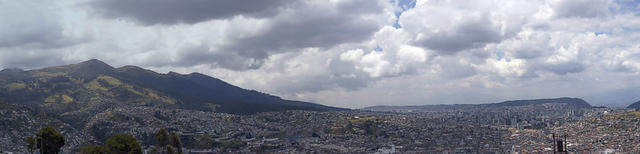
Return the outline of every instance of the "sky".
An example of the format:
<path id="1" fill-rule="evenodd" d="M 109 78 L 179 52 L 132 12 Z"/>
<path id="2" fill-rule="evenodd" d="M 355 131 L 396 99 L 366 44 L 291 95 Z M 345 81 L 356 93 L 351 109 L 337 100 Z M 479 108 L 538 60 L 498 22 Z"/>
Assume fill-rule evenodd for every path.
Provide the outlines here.
<path id="1" fill-rule="evenodd" d="M 232 0 L 55 0 L 0 0 L 0 68 L 34 69 L 76 63 L 95 58 L 115 66 L 135 65 L 163 73 L 171 71 L 182 73 L 200 72 L 247 89 L 253 89 L 290 99 L 308 101 L 339 107 L 358 108 L 375 105 L 409 105 L 500 102 L 506 100 L 563 97 L 580 97 L 595 105 L 624 106 L 640 100 L 640 4 L 638 0 L 344 0 Z"/>

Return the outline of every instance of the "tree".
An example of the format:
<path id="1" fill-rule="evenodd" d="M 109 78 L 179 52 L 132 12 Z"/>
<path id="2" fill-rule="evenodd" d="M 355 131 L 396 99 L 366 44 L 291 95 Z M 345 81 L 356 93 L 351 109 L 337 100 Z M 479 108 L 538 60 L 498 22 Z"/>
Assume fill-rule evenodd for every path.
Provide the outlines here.
<path id="1" fill-rule="evenodd" d="M 171 146 L 175 147 L 177 151 L 178 154 L 182 154 L 182 144 L 179 137 L 175 131 L 173 131 L 170 133 L 171 145 Z"/>
<path id="2" fill-rule="evenodd" d="M 53 127 L 49 126 L 44 126 L 46 127 L 41 128 L 37 134 L 36 143 L 37 147 L 41 149 L 42 153 L 52 154 L 56 154 L 59 153 L 61 148 L 65 143 L 64 135 L 56 131 Z"/>
<path id="3" fill-rule="evenodd" d="M 84 154 L 108 154 L 109 152 L 109 151 L 106 147 L 97 145 L 90 145 L 86 146 L 83 146 L 81 149 L 81 153 Z"/>
<path id="4" fill-rule="evenodd" d="M 124 154 L 124 153 L 133 154 L 142 154 L 142 149 L 140 145 L 134 137 L 130 135 L 122 134 L 115 134 L 106 141 L 105 146 L 107 150 L 111 153 Z"/>
<path id="5" fill-rule="evenodd" d="M 33 137 L 29 137 L 26 139 L 27 145 L 27 149 L 29 153 L 33 153 L 33 152 L 36 148 L 36 144 L 35 140 L 37 140 Z"/>
<path id="6" fill-rule="evenodd" d="M 182 154 L 182 144 L 179 137 L 176 132 L 172 131 L 169 136 L 169 134 L 165 128 L 162 128 L 156 132 L 155 137 L 156 142 L 158 147 L 162 149 L 163 153 L 172 154 L 176 153 L 181 154 Z"/>
<path id="7" fill-rule="evenodd" d="M 166 150 L 166 154 L 176 154 L 176 151 L 174 147 L 170 145 L 166 145 L 168 146 L 165 146 Z"/>
<path id="8" fill-rule="evenodd" d="M 369 135 L 373 135 L 378 136 L 382 133 L 379 130 L 377 125 L 380 123 L 376 120 L 367 120 L 365 121 L 364 121 L 362 125 L 363 125 L 363 129 L 364 129 L 366 134 Z"/>
<path id="9" fill-rule="evenodd" d="M 162 151 L 160 147 L 154 146 L 153 146 L 149 152 L 150 153 L 155 154 L 162 153 Z"/>
<path id="10" fill-rule="evenodd" d="M 155 137 L 157 144 L 157 146 L 162 147 L 163 147 L 169 144 L 169 139 L 167 130 L 163 128 L 159 129 L 155 135 Z"/>

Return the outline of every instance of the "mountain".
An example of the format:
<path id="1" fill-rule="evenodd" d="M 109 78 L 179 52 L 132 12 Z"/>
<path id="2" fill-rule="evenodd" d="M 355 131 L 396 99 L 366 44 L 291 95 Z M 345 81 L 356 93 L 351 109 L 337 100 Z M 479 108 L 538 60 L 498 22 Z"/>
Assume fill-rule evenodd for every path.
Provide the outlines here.
<path id="1" fill-rule="evenodd" d="M 163 74 L 135 66 L 127 66 L 116 68 L 96 59 L 92 59 L 81 63 L 26 71 L 10 70 L 0 72 L 0 102 L 5 102 L 38 107 L 54 113 L 60 113 L 84 110 L 98 104 L 105 103 L 150 106 L 168 108 L 176 108 L 239 114 L 250 114 L 259 112 L 293 110 L 311 110 L 318 111 L 341 110 L 345 109 L 326 106 L 307 102 L 284 100 L 279 97 L 256 91 L 243 89 L 220 80 L 200 73 L 182 74 L 171 72 Z"/>
<path id="2" fill-rule="evenodd" d="M 581 97 L 594 105 L 599 105 L 611 107 L 616 107 L 623 108 L 629 106 L 629 102 L 634 102 L 640 99 L 640 95 L 637 94 L 640 90 L 640 87 L 625 87 L 625 88 L 606 90 L 600 92 L 589 94 Z"/>
<path id="3" fill-rule="evenodd" d="M 576 108 L 589 108 L 593 107 L 590 104 L 583 100 L 579 98 L 573 98 L 563 97 L 561 98 L 544 99 L 526 100 L 517 100 L 501 102 L 500 103 L 486 104 L 489 106 L 501 107 L 508 106 L 522 106 L 540 104 L 551 103 L 568 104 Z"/>
<path id="4" fill-rule="evenodd" d="M 527 106 L 531 105 L 552 104 L 565 104 L 569 107 L 578 108 L 591 108 L 592 106 L 584 100 L 577 98 L 573 98 L 564 97 L 560 98 L 543 99 L 525 100 L 514 100 L 501 102 L 497 103 L 479 104 L 459 104 L 445 105 L 441 104 L 435 105 L 404 106 L 376 106 L 366 107 L 362 110 L 381 111 L 436 111 L 457 110 L 476 109 L 495 108 L 506 107 Z"/>
<path id="5" fill-rule="evenodd" d="M 2 70 L 1 69 L 0 73 L 7 72 L 20 72 L 25 71 L 19 68 L 7 68 Z"/>
<path id="6" fill-rule="evenodd" d="M 633 109 L 640 109 L 640 101 L 638 101 L 636 102 L 631 104 L 626 108 Z"/>
<path id="7" fill-rule="evenodd" d="M 26 106 L 12 104 L 0 103 L 0 134 L 3 134 L 3 137 L 8 139 L 3 141 L 0 145 L 0 149 L 7 151 L 13 151 L 19 153 L 26 153 L 25 148 L 26 143 L 25 141 L 27 137 L 30 137 L 35 135 L 42 126 L 55 126 L 58 131 L 64 132 L 65 138 L 69 141 L 74 141 L 72 142 L 67 142 L 63 148 L 63 149 L 68 151 L 72 147 L 82 146 L 80 145 L 83 144 L 89 143 L 95 140 L 91 135 L 81 129 L 77 129 L 66 123 L 55 118 L 51 118 L 51 115 L 47 115 L 46 113 L 34 110 Z"/>

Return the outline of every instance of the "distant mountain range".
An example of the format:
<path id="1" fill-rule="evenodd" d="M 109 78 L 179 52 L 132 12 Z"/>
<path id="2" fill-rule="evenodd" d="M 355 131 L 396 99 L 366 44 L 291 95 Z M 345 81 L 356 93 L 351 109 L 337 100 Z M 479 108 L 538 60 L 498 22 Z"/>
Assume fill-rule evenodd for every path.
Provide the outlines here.
<path id="1" fill-rule="evenodd" d="M 592 106 L 584 100 L 577 98 L 573 98 L 564 97 L 560 98 L 543 99 L 525 100 L 518 100 L 506 101 L 497 103 L 481 104 L 469 104 L 435 105 L 404 106 L 376 106 L 366 107 L 361 110 L 380 111 L 436 111 L 451 110 L 468 109 L 489 108 L 506 107 L 523 106 L 545 104 L 553 103 L 560 104 L 568 104 L 569 107 L 578 108 L 591 108 Z"/>
<path id="2" fill-rule="evenodd" d="M 635 109 L 640 109 L 640 101 L 638 101 L 636 102 L 631 104 L 626 108 Z"/>
<path id="3" fill-rule="evenodd" d="M 253 90 L 246 90 L 223 81 L 200 73 L 182 74 L 172 72 L 162 74 L 134 66 L 127 66 L 116 68 L 96 59 L 92 59 L 81 63 L 26 71 L 18 69 L 7 69 L 0 71 L 0 102 L 32 106 L 56 113 L 82 110 L 89 107 L 97 102 L 124 103 L 131 105 L 138 105 L 210 111 L 238 114 L 250 114 L 258 112 L 292 110 L 312 110 L 316 111 L 347 110 L 341 108 L 331 107 L 307 102 L 287 100 L 271 95 Z"/>
<path id="4" fill-rule="evenodd" d="M 627 87 L 618 89 L 606 90 L 600 92 L 588 94 L 580 97 L 589 102 L 593 105 L 601 106 L 616 107 L 621 108 L 629 106 L 633 102 L 640 100 L 640 95 L 637 93 L 640 92 L 640 87 L 635 87 Z"/>

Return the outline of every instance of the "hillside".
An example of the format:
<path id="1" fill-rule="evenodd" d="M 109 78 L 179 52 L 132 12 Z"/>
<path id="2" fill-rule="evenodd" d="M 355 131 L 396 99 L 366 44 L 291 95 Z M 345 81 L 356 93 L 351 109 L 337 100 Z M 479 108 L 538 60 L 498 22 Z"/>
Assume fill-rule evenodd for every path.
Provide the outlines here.
<path id="1" fill-rule="evenodd" d="M 626 108 L 633 109 L 640 109 L 640 101 L 638 101 L 636 102 L 631 104 Z"/>
<path id="2" fill-rule="evenodd" d="M 82 130 L 75 128 L 70 125 L 50 116 L 45 113 L 37 111 L 25 106 L 2 103 L 0 101 L 0 138 L 10 137 L 13 136 L 10 140 L 6 140 L 0 144 L 0 149 L 11 151 L 21 151 L 25 149 L 23 145 L 27 145 L 26 138 L 34 135 L 42 126 L 56 126 L 57 130 L 67 132 L 63 135 L 69 140 L 73 140 L 76 142 L 68 142 L 62 149 L 68 150 L 74 147 L 80 146 L 82 144 L 90 143 L 95 141 L 94 137 Z"/>
<path id="3" fill-rule="evenodd" d="M 569 104 L 571 106 L 578 108 L 591 108 L 590 104 L 583 100 L 578 98 L 573 98 L 563 97 L 561 98 L 544 99 L 526 100 L 520 100 L 506 101 L 498 103 L 488 104 L 486 105 L 493 106 L 501 107 L 506 106 L 522 106 L 538 104 L 553 103 L 565 104 Z"/>
<path id="4" fill-rule="evenodd" d="M 479 104 L 459 104 L 445 105 L 441 104 L 435 105 L 404 106 L 376 106 L 366 107 L 362 110 L 379 111 L 434 111 L 457 110 L 479 109 L 492 108 L 510 107 L 525 106 L 533 105 L 550 104 L 564 104 L 569 107 L 576 108 L 591 108 L 590 104 L 583 100 L 578 98 L 573 98 L 564 97 L 560 98 L 543 99 L 525 100 L 514 100 L 501 102 L 497 103 Z"/>
<path id="5" fill-rule="evenodd" d="M 238 114 L 252 114 L 258 112 L 293 110 L 309 110 L 322 111 L 343 109 L 306 102 L 285 100 L 275 96 L 252 90 L 243 89 L 220 80 L 200 73 L 180 74 L 172 72 L 165 74 L 158 73 L 135 66 L 127 66 L 115 68 L 97 59 L 93 59 L 82 63 L 24 71 L 17 69 L 8 69 L 0 72 L 0 101 L 31 106 L 39 107 L 55 113 L 59 113 L 82 110 L 90 107 L 97 102 L 123 103 L 136 105 L 172 108 L 178 108 Z"/>

